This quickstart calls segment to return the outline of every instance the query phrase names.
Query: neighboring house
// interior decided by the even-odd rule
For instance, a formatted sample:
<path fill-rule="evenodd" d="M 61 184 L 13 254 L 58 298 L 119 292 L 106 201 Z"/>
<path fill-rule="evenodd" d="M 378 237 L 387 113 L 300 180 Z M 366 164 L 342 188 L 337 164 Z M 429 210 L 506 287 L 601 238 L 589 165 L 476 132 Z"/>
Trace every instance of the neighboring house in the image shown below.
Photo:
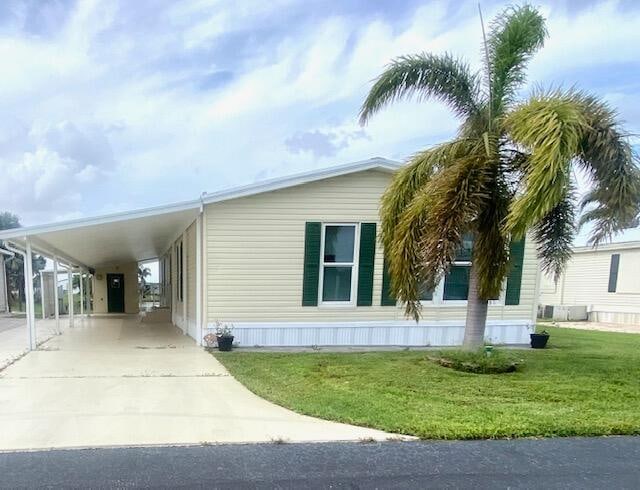
<path fill-rule="evenodd" d="M 469 259 L 463 252 L 445 280 L 423 301 L 423 319 L 418 323 L 405 317 L 403 307 L 390 297 L 382 247 L 379 240 L 379 199 L 400 163 L 376 158 L 368 160 L 204 195 L 199 200 L 109 216 L 27 228 L 12 234 L 0 233 L 0 238 L 11 240 L 16 245 L 25 247 L 25 236 L 39 252 L 59 257 L 75 268 L 93 271 L 94 312 L 137 312 L 137 262 L 159 257 L 161 305 L 171 309 L 172 322 L 198 341 L 219 321 L 234 323 L 236 341 L 241 345 L 303 346 L 324 345 L 454 345 L 462 342 L 466 311 Z M 534 324 L 537 305 L 537 263 L 534 244 L 529 240 L 513 244 L 514 265 L 502 295 L 490 304 L 487 337 L 494 343 L 525 343 Z"/>
<path fill-rule="evenodd" d="M 556 283 L 550 278 L 543 276 L 540 291 L 540 303 L 543 316 L 552 317 L 556 319 L 588 319 L 592 321 L 632 324 L 640 324 L 640 241 L 603 244 L 596 249 L 589 247 L 577 247 L 565 271 Z"/>

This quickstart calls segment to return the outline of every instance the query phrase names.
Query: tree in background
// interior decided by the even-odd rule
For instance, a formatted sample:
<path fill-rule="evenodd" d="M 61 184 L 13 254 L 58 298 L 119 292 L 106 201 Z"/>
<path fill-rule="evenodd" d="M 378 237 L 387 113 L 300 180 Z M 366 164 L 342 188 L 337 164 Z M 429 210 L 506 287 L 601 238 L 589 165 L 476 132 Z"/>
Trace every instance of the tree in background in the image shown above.
<path fill-rule="evenodd" d="M 24 290 L 24 261 L 21 256 L 17 255 L 11 258 L 8 258 L 5 262 L 7 281 L 10 299 L 9 305 L 17 303 L 22 310 L 22 305 L 26 304 L 26 300 Z M 21 226 L 19 217 L 12 213 L 3 211 L 0 215 L 0 230 L 18 228 Z M 45 268 L 46 264 L 46 259 L 38 255 L 33 255 L 32 260 L 34 279 L 38 276 L 39 272 Z"/>
<path fill-rule="evenodd" d="M 381 208 L 382 239 L 388 261 L 392 292 L 406 304 L 406 314 L 420 318 L 420 297 L 424 289 L 431 292 L 448 271 L 468 236 L 473 242 L 468 287 L 467 314 L 464 345 L 471 348 L 483 343 L 489 299 L 498 297 L 510 266 L 510 241 L 523 239 L 527 230 L 532 230 L 543 269 L 558 277 L 569 258 L 576 229 L 576 214 L 582 210 L 580 224 L 591 223 L 590 243 L 596 245 L 637 222 L 640 205 L 640 170 L 615 111 L 597 97 L 575 89 L 535 90 L 527 100 L 519 100 L 519 91 L 525 81 L 527 62 L 542 47 L 547 34 L 544 19 L 534 7 L 507 7 L 491 24 L 483 49 L 486 64 L 481 73 L 472 73 L 466 63 L 450 55 L 418 54 L 395 58 L 375 82 L 362 107 L 360 116 L 362 125 L 386 105 L 414 95 L 420 100 L 434 98 L 447 104 L 460 119 L 459 130 L 453 140 L 416 153 L 395 177 L 383 196 Z M 572 177 L 575 167 L 586 171 L 593 186 L 579 204 L 575 201 Z"/>
<path fill-rule="evenodd" d="M 142 267 L 138 266 L 138 278 L 139 290 L 142 298 L 146 294 L 147 290 L 147 278 L 151 276 L 151 270 L 147 267 Z"/>
<path fill-rule="evenodd" d="M 21 226 L 20 221 L 18 216 L 12 213 L 8 212 L 2 212 L 0 215 L 0 230 L 4 230 L 9 229 L 18 228 Z"/>

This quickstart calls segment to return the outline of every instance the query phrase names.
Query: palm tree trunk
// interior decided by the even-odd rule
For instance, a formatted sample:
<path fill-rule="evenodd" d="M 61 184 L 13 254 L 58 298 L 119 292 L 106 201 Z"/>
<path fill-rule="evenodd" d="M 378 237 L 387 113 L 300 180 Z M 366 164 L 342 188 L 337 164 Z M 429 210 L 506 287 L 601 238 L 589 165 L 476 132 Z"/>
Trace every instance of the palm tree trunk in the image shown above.
<path fill-rule="evenodd" d="M 472 264 L 470 272 L 469 288 L 468 295 L 467 312 L 463 345 L 464 349 L 474 349 L 483 345 L 486 324 L 488 305 L 488 300 L 480 299 L 478 295 L 478 280 L 475 268 Z"/>

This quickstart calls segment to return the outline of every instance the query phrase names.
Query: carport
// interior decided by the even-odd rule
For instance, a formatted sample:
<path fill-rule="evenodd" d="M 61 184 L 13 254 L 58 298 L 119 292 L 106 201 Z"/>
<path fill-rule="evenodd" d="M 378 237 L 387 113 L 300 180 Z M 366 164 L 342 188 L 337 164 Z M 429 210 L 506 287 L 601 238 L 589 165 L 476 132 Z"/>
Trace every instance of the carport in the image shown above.
<path fill-rule="evenodd" d="M 189 334 L 201 342 L 202 314 L 202 200 L 195 200 L 170 205 L 102 216 L 0 231 L 0 238 L 6 250 L 24 257 L 25 294 L 28 337 L 27 342 L 29 351 L 37 348 L 35 320 L 32 256 L 37 253 L 52 261 L 56 287 L 52 288 L 54 309 L 53 316 L 57 331 L 61 330 L 57 279 L 60 273 L 66 272 L 70 286 L 74 273 L 80 276 L 80 315 L 84 317 L 99 313 L 111 314 L 115 311 L 111 302 L 111 288 L 122 287 L 123 302 L 128 302 L 124 294 L 137 295 L 137 263 L 148 260 L 174 256 L 176 242 L 191 225 L 195 224 L 195 301 L 196 305 L 195 318 L 196 331 Z M 167 267 L 160 267 L 162 300 L 165 307 L 174 309 L 172 289 L 180 287 L 166 275 Z M 68 325 L 73 327 L 75 315 L 71 296 L 73 289 L 71 285 L 68 289 L 69 299 Z M 120 313 L 134 313 L 134 308 L 123 304 Z M 187 281 L 183 280 L 179 286 L 186 289 Z M 185 307 L 182 318 L 187 318 Z M 136 264 L 134 273 L 131 264 Z M 93 287 L 87 287 L 90 280 Z"/>

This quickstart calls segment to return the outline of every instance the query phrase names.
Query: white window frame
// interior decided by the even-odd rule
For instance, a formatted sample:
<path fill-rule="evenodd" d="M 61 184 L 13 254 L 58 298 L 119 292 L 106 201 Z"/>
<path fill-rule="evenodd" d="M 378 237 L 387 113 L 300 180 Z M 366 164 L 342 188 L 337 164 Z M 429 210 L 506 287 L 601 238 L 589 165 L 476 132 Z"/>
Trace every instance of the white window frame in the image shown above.
<path fill-rule="evenodd" d="M 468 302 L 467 300 L 444 300 L 444 289 L 446 277 L 445 275 L 438 283 L 433 292 L 431 301 L 421 300 L 421 304 L 428 306 L 439 307 L 466 307 Z M 506 293 L 506 277 L 502 285 L 499 298 L 495 300 L 489 300 L 488 304 L 491 306 L 504 306 Z M 472 261 L 455 261 L 450 265 L 455 266 L 466 266 L 471 267 Z"/>
<path fill-rule="evenodd" d="M 318 305 L 322 307 L 356 307 L 358 277 L 360 232 L 360 223 L 348 222 L 328 222 L 322 224 L 320 250 L 320 267 L 318 297 Z M 325 264 L 324 258 L 325 252 L 325 240 L 326 226 L 349 226 L 354 228 L 354 246 L 353 263 L 339 262 L 330 262 Z M 323 286 L 325 265 L 328 267 L 352 267 L 350 301 L 323 301 Z"/>

